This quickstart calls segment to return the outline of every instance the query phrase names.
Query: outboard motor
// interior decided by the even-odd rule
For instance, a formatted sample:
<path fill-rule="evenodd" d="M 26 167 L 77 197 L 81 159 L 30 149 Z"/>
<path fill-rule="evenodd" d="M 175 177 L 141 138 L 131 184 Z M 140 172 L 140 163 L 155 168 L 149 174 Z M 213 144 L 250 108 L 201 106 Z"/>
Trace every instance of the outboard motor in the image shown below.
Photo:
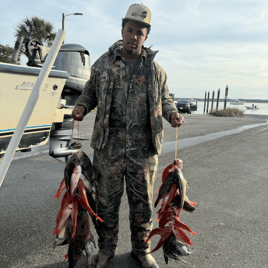
<path fill-rule="evenodd" d="M 76 101 L 79 96 L 84 88 L 86 82 L 90 77 L 90 56 L 88 51 L 83 46 L 76 44 L 63 44 L 59 52 L 54 64 L 54 69 L 59 70 L 66 71 L 71 75 L 67 80 L 62 93 L 62 99 L 66 100 L 65 106 L 73 108 Z M 71 142 L 71 139 L 78 135 L 76 129 L 72 130 L 73 124 L 72 125 L 73 120 L 71 115 L 65 115 L 63 123 L 55 123 L 50 135 L 50 139 L 49 154 L 53 157 L 65 162 L 68 160 L 68 156 L 82 146 L 75 142 Z M 84 140 L 83 138 L 79 137 L 79 140 Z"/>
<path fill-rule="evenodd" d="M 90 57 L 89 53 L 83 46 L 76 44 L 63 44 L 55 61 L 54 65 L 54 69 L 59 70 L 66 71 L 70 74 L 70 78 L 67 79 L 64 89 L 62 94 L 64 99 L 66 99 L 66 105 L 74 105 L 76 100 L 81 93 L 84 87 L 86 82 L 90 77 Z"/>

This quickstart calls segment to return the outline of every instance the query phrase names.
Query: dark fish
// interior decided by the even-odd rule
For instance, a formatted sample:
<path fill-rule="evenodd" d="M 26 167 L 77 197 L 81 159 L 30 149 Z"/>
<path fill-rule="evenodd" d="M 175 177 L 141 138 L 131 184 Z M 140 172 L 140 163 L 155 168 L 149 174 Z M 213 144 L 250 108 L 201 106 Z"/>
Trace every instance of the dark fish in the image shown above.
<path fill-rule="evenodd" d="M 180 202 L 179 206 L 181 209 L 184 205 L 184 204 L 186 197 L 186 189 L 188 185 L 186 180 L 183 175 L 181 171 L 178 167 L 174 166 L 171 173 L 170 173 L 160 187 L 159 191 L 158 196 L 154 203 L 155 207 L 158 205 L 159 201 L 169 194 L 173 184 L 176 184 L 178 189 L 180 193 Z M 170 202 L 172 201 L 172 199 L 176 196 L 170 196 L 170 197 L 166 205 Z"/>
<path fill-rule="evenodd" d="M 80 205 L 78 214 L 77 219 L 76 233 L 74 238 L 72 238 L 73 226 L 71 218 L 68 219 L 65 232 L 65 236 L 66 240 L 69 245 L 68 250 L 68 256 L 69 268 L 74 268 L 77 263 L 77 261 L 85 257 L 82 250 L 85 250 L 88 267 L 90 267 L 90 259 L 93 249 L 94 245 L 96 249 L 95 241 L 90 231 L 90 226 L 89 215 Z"/>
<path fill-rule="evenodd" d="M 186 245 L 177 240 L 174 234 L 172 233 L 170 237 L 165 241 L 163 245 L 163 249 L 164 257 L 166 264 L 168 264 L 168 258 L 175 259 L 173 260 L 181 261 L 181 259 L 179 259 L 179 256 L 186 256 L 194 252 L 195 248 L 190 248 Z"/>
<path fill-rule="evenodd" d="M 82 173 L 89 182 L 94 186 L 98 185 L 97 184 L 96 180 L 93 177 L 93 167 L 90 160 L 86 154 L 82 151 L 80 153 L 80 151 L 76 153 L 74 153 L 72 154 L 69 159 L 65 167 L 64 171 L 64 175 L 66 187 L 68 190 L 70 186 L 71 177 L 73 173 L 73 170 L 75 166 L 79 166 L 81 167 L 81 171 Z"/>
<path fill-rule="evenodd" d="M 81 151 L 77 153 L 77 156 L 82 169 L 82 173 L 92 184 L 92 185 L 96 186 L 97 184 L 96 180 L 93 177 L 93 167 L 89 158 L 83 151 Z"/>
<path fill-rule="evenodd" d="M 93 167 L 91 162 L 89 158 L 83 151 L 78 151 L 80 152 L 74 153 L 72 154 L 69 159 L 65 167 L 64 174 L 65 184 L 67 189 L 70 189 L 71 185 L 71 177 L 73 173 L 75 166 L 80 166 L 81 168 L 81 172 L 84 176 L 80 176 L 86 188 L 86 193 L 89 205 L 92 209 L 95 214 L 96 212 L 96 205 L 95 200 L 92 195 L 93 191 L 92 192 L 92 187 L 96 187 L 97 186 L 97 182 L 96 181 L 93 177 Z M 93 222 L 95 227 L 96 225 L 96 217 L 90 214 Z"/>
<path fill-rule="evenodd" d="M 80 206 L 79 205 L 78 211 L 77 218 L 77 222 L 75 234 L 73 238 L 73 222 L 71 216 L 69 216 L 65 224 L 60 233 L 57 237 L 54 242 L 53 247 L 58 246 L 69 244 L 68 252 L 65 256 L 65 261 L 68 257 L 69 268 L 73 268 L 77 263 L 80 259 L 85 257 L 83 251 L 85 251 L 88 265 L 88 268 L 90 268 L 90 260 L 93 250 L 93 246 L 96 248 L 95 240 L 90 231 L 90 226 L 89 215 L 87 211 Z"/>
<path fill-rule="evenodd" d="M 180 208 L 183 208 L 186 197 L 186 189 L 188 186 L 188 184 L 186 180 L 183 175 L 182 171 L 179 168 L 175 167 L 174 174 L 173 172 L 177 185 L 177 189 L 178 187 L 181 197 Z"/>
<path fill-rule="evenodd" d="M 174 173 L 170 173 L 167 177 L 163 184 L 160 187 L 159 192 L 157 198 L 154 203 L 155 208 L 156 207 L 162 198 L 167 195 L 170 191 L 171 188 L 174 183 L 176 183 L 176 179 L 174 175 Z"/>
<path fill-rule="evenodd" d="M 195 250 L 191 248 L 187 248 L 193 245 L 193 244 L 187 235 L 184 231 L 185 230 L 189 232 L 193 235 L 195 234 L 188 226 L 180 221 L 180 214 L 183 209 L 191 213 L 194 210 L 197 203 L 190 201 L 186 195 L 186 191 L 188 184 L 181 171 L 183 162 L 176 158 L 173 163 L 165 168 L 162 174 L 162 183 L 159 189 L 157 197 L 154 204 L 155 208 L 162 199 L 161 206 L 157 213 L 158 217 L 159 227 L 152 230 L 149 234 L 145 242 L 148 242 L 154 235 L 160 235 L 161 237 L 156 247 L 150 253 L 154 252 L 163 246 L 164 258 L 167 265 L 168 261 L 168 258 L 179 260 L 178 256 L 185 256 L 190 254 Z"/>

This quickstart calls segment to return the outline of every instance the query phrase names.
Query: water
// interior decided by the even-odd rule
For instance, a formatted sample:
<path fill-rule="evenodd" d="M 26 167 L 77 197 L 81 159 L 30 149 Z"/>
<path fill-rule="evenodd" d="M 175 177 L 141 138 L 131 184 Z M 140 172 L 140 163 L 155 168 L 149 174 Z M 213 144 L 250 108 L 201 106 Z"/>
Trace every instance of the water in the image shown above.
<path fill-rule="evenodd" d="M 240 109 L 244 111 L 244 114 L 263 115 L 268 115 L 268 103 L 260 103 L 246 102 L 242 105 L 233 105 L 229 103 L 231 102 L 227 102 L 227 108 L 236 108 Z M 203 114 L 204 112 L 204 101 L 198 101 L 197 111 L 191 112 L 194 114 Z M 253 104 L 259 108 L 260 109 L 255 110 L 247 109 L 246 106 L 247 106 L 251 107 Z M 218 109 L 220 110 L 224 109 L 224 102 L 219 102 L 219 103 Z M 214 101 L 213 106 L 213 110 L 217 109 L 216 108 L 216 101 Z M 210 111 L 212 102 L 210 100 L 208 110 Z M 206 105 L 205 112 L 207 109 L 207 102 Z"/>

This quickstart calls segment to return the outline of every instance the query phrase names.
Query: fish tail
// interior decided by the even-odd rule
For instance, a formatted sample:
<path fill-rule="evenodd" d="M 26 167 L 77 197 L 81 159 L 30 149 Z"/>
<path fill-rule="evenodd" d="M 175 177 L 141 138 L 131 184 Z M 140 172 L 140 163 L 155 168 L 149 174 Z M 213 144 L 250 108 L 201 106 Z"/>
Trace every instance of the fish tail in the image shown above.
<path fill-rule="evenodd" d="M 55 196 L 55 197 L 53 198 L 58 200 L 60 198 L 61 192 L 58 191 Z"/>
<path fill-rule="evenodd" d="M 56 227 L 54 230 L 53 235 L 55 234 L 58 235 L 60 234 L 60 229 Z"/>
<path fill-rule="evenodd" d="M 179 228 L 174 226 L 173 231 L 173 232 L 176 237 L 176 239 L 180 241 L 189 245 L 189 246 L 193 245 L 193 244 L 189 238 L 184 231 Z"/>
<path fill-rule="evenodd" d="M 166 233 L 162 235 L 158 243 L 154 249 L 149 253 L 146 254 L 148 254 L 152 253 L 159 249 L 170 236 L 171 236 L 172 232 L 166 232 Z"/>
<path fill-rule="evenodd" d="M 65 181 L 64 177 L 57 192 L 54 198 L 55 199 L 59 200 L 57 199 L 59 199 L 62 192 L 66 187 Z"/>
<path fill-rule="evenodd" d="M 197 202 L 194 202 L 189 200 L 188 203 L 192 206 L 196 207 L 197 206 Z"/>

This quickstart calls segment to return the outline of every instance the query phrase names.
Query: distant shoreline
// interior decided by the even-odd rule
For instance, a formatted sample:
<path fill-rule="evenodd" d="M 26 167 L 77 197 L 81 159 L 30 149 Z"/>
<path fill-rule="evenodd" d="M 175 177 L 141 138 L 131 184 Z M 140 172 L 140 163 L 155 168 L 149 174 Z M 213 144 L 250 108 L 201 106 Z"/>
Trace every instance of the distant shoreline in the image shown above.
<path fill-rule="evenodd" d="M 268 103 L 268 100 L 252 99 L 239 99 L 239 100 L 244 102 L 247 103 Z M 199 98 L 174 98 L 174 101 L 182 100 L 197 101 L 203 101 L 204 103 L 205 99 Z M 219 99 L 219 102 L 225 102 L 225 99 Z M 227 102 L 230 102 L 234 100 L 235 99 L 227 99 Z M 212 98 L 209 98 L 209 102 L 212 102 Z M 214 98 L 214 102 L 217 102 L 217 99 Z M 207 99 L 206 101 L 208 101 Z"/>

